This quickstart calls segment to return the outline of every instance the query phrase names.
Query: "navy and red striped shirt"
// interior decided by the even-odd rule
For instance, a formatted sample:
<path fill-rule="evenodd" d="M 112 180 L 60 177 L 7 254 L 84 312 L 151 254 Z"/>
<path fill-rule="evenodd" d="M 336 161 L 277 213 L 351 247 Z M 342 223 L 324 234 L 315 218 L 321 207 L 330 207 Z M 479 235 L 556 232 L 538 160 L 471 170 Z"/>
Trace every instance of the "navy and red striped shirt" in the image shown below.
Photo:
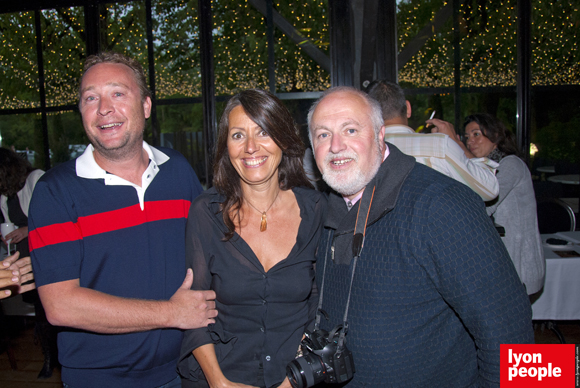
<path fill-rule="evenodd" d="M 49 170 L 37 184 L 31 201 L 29 213 L 29 242 L 37 287 L 56 282 L 78 279 L 81 286 L 119 297 L 167 301 L 180 286 L 185 276 L 185 225 L 191 201 L 203 191 L 193 170 L 183 156 L 170 149 L 159 150 L 143 144 L 150 156 L 150 165 L 143 178 L 144 184 L 138 187 L 102 170 L 94 161 L 91 147 L 75 161 L 71 161 Z M 179 353 L 181 331 L 168 329 L 126 334 L 106 335 L 71 329 L 59 333 L 59 358 L 63 368 L 62 373 L 63 381 L 72 386 L 95 387 L 112 386 L 135 387 L 160 386 L 175 377 L 175 365 Z"/>

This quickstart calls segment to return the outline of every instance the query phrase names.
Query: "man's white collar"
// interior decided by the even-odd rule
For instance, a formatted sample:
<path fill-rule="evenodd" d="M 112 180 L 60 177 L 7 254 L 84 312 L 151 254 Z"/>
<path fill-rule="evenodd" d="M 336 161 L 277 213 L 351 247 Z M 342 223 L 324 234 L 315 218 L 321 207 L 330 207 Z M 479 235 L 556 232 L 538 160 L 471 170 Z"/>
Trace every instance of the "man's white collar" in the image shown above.
<path fill-rule="evenodd" d="M 407 126 L 400 124 L 393 124 L 395 125 L 391 125 L 385 126 L 385 133 L 387 134 L 402 133 L 411 134 L 415 134 L 416 132 L 411 128 Z"/>
<path fill-rule="evenodd" d="M 93 145 L 89 144 L 83 154 L 76 159 L 76 173 L 78 177 L 89 179 L 105 179 L 107 172 L 98 165 L 95 160 L 93 155 L 94 149 Z M 143 144 L 143 148 L 147 153 L 150 159 L 154 164 L 159 165 L 165 163 L 169 158 L 167 155 L 153 147 L 149 146 L 144 140 Z"/>

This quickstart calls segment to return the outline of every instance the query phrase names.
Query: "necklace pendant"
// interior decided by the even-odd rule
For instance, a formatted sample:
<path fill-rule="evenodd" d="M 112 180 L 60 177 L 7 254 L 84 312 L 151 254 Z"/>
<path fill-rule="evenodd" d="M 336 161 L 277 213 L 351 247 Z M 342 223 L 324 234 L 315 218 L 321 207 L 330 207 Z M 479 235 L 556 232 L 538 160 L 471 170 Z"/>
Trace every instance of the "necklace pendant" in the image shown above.
<path fill-rule="evenodd" d="M 261 218 L 260 228 L 260 232 L 263 232 L 267 230 L 267 221 L 266 212 L 263 212 Z"/>

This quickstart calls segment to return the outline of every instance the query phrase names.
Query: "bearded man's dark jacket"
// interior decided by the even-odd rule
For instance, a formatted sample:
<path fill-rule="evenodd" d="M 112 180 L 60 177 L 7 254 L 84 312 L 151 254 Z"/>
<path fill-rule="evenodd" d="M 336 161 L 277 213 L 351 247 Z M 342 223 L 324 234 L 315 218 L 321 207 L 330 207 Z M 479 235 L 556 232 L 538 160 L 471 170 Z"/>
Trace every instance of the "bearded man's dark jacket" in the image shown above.
<path fill-rule="evenodd" d="M 346 387 L 499 387 L 499 355 L 500 344 L 534 343 L 529 299 L 504 246 L 485 210 L 484 203 L 470 188 L 430 168 L 415 162 L 414 158 L 403 154 L 392 144 L 387 143 L 390 153 L 381 166 L 374 181 L 376 187 L 371 207 L 362 254 L 358 260 L 348 314 L 347 346 L 353 353 L 356 372 Z M 358 204 L 349 212 L 343 198 L 336 194 L 330 194 L 328 216 L 319 249 L 317 264 L 317 283 L 320 290 L 324 272 L 323 309 L 329 315 L 329 319 L 322 318 L 321 327 L 329 331 L 343 320 L 352 268 L 352 242 Z"/>

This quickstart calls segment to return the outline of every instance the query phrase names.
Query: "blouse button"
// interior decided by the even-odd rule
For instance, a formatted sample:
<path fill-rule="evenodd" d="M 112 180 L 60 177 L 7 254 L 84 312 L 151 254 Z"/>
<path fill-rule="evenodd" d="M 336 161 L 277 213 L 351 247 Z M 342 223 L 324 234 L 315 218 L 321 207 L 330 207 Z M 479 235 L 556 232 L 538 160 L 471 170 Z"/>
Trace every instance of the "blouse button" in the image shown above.
<path fill-rule="evenodd" d="M 271 357 L 269 356 L 267 356 L 265 357 L 266 361 L 270 361 L 271 359 Z"/>

